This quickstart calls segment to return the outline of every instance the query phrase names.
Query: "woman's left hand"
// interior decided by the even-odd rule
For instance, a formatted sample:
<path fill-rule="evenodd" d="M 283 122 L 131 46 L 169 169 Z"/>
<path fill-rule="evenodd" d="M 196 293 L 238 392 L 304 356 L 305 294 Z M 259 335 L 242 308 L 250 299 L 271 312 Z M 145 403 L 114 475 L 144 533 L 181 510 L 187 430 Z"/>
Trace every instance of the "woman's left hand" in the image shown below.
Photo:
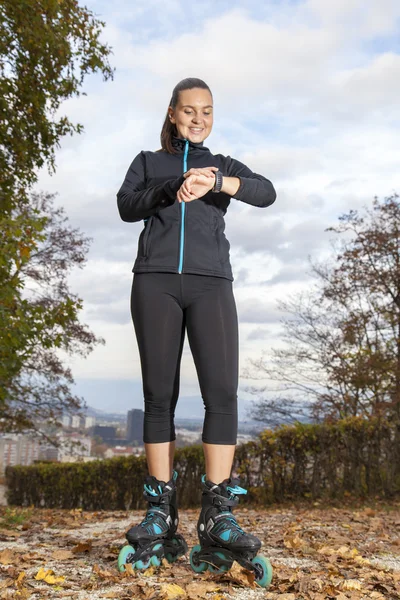
<path fill-rule="evenodd" d="M 213 189 L 215 182 L 215 174 L 211 171 L 208 172 L 211 174 L 205 173 L 200 173 L 200 171 L 204 171 L 206 169 L 191 169 L 192 173 L 188 172 L 185 175 L 186 179 L 178 191 L 177 198 L 179 202 L 189 202 L 197 199 L 203 196 L 208 192 Z"/>

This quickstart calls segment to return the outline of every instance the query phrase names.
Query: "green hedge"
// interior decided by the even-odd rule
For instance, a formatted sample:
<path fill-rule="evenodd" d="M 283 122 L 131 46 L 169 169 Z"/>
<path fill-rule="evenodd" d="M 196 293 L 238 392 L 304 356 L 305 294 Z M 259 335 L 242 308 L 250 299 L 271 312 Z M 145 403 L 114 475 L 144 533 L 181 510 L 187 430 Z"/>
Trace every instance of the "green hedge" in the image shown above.
<path fill-rule="evenodd" d="M 359 497 L 374 496 L 393 496 L 400 492 L 400 426 L 379 420 L 353 418 L 330 424 L 319 425 L 299 424 L 263 431 L 255 441 L 237 446 L 232 472 L 240 476 L 242 485 L 248 489 L 247 501 L 261 505 L 303 498 L 340 498 L 346 495 Z M 6 468 L 7 498 L 10 505 L 64 508 L 82 508 L 86 510 L 142 509 L 146 506 L 143 497 L 143 480 L 148 471 L 145 456 L 132 456 L 82 463 L 39 463 L 30 467 L 18 466 Z M 201 498 L 200 479 L 205 470 L 203 451 L 201 445 L 176 449 L 174 467 L 178 472 L 178 490 L 179 504 L 182 508 L 197 507 Z"/>

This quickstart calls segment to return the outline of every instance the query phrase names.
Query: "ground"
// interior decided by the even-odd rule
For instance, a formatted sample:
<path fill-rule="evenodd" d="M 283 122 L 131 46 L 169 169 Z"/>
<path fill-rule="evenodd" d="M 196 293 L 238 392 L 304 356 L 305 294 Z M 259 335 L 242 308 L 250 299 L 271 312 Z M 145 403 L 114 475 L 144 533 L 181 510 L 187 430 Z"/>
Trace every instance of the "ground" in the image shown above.
<path fill-rule="evenodd" d="M 89 512 L 78 510 L 23 509 L 0 506 L 0 598 L 17 598 L 25 600 L 68 598 L 75 600 L 95 600 L 117 598 L 121 600 L 172 600 L 176 599 L 197 600 L 203 599 L 224 600 L 323 600 L 368 599 L 383 600 L 400 599 L 400 502 L 376 503 L 366 505 L 338 507 L 314 504 L 265 508 L 261 509 L 236 507 L 235 514 L 241 527 L 262 539 L 261 553 L 270 558 L 274 571 L 273 579 L 269 588 L 261 589 L 253 581 L 253 577 L 235 562 L 228 574 L 216 575 L 209 572 L 197 574 L 191 570 L 188 555 L 171 564 L 165 562 L 159 567 L 151 567 L 146 571 L 119 573 L 116 567 L 119 550 L 124 543 L 124 532 L 143 518 L 143 511 Z M 199 510 L 180 510 L 180 529 L 190 548 L 197 543 L 196 522 Z"/>

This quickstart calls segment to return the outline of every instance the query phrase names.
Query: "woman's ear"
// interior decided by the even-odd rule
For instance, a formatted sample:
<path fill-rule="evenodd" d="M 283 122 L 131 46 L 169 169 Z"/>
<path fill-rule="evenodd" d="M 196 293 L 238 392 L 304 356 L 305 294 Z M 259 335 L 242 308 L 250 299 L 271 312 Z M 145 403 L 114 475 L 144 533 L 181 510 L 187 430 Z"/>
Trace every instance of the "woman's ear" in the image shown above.
<path fill-rule="evenodd" d="M 170 106 L 168 110 L 168 115 L 169 119 L 172 124 L 175 124 L 176 120 L 174 116 L 174 112 L 172 108 Z"/>

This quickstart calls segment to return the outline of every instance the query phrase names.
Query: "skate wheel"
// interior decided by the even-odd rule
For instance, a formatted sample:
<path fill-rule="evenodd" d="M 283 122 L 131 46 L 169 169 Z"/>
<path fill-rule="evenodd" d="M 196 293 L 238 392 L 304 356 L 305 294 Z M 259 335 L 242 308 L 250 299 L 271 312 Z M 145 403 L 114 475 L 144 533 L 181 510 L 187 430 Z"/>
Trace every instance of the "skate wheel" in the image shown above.
<path fill-rule="evenodd" d="M 135 551 L 133 547 L 129 545 L 125 545 L 121 550 L 118 557 L 118 569 L 120 572 L 124 572 L 126 563 L 130 563 L 129 557 L 133 556 L 135 553 Z"/>
<path fill-rule="evenodd" d="M 146 561 L 144 561 L 140 560 L 136 562 L 135 561 L 134 567 L 139 570 L 143 570 L 147 569 L 150 565 L 151 564 L 151 560 L 150 558 Z"/>
<path fill-rule="evenodd" d="M 178 558 L 178 556 L 170 553 L 166 553 L 165 557 L 169 563 L 171 563 L 175 562 Z"/>
<path fill-rule="evenodd" d="M 183 553 L 182 551 L 175 553 L 169 552 L 165 554 L 165 558 L 171 563 L 175 562 L 182 554 L 186 553 L 187 549 L 187 545 L 183 537 L 178 534 L 177 535 L 174 539 L 173 537 L 171 541 L 173 545 L 178 547 L 183 546 Z"/>
<path fill-rule="evenodd" d="M 159 556 L 155 555 L 153 555 L 150 559 L 150 564 L 154 566 L 159 566 L 161 563 L 161 559 Z M 158 550 L 162 547 L 162 544 L 160 543 L 154 546 L 152 551 L 154 552 Z"/>
<path fill-rule="evenodd" d="M 232 561 L 231 563 L 228 567 L 228 565 L 215 566 L 211 564 L 208 564 L 208 570 L 213 573 L 216 574 L 226 572 L 231 568 L 232 564 Z M 214 552 L 213 555 L 218 557 L 224 560 L 228 560 L 226 556 L 221 552 Z"/>
<path fill-rule="evenodd" d="M 190 564 L 192 568 L 195 572 L 200 573 L 206 571 L 208 567 L 207 563 L 203 562 L 200 562 L 198 559 L 199 552 L 201 551 L 201 545 L 197 545 L 192 548 L 192 549 L 190 553 Z"/>
<path fill-rule="evenodd" d="M 272 581 L 273 571 L 271 564 L 268 558 L 262 555 L 254 557 L 251 561 L 256 568 L 255 573 L 255 582 L 261 587 L 268 587 Z"/>

